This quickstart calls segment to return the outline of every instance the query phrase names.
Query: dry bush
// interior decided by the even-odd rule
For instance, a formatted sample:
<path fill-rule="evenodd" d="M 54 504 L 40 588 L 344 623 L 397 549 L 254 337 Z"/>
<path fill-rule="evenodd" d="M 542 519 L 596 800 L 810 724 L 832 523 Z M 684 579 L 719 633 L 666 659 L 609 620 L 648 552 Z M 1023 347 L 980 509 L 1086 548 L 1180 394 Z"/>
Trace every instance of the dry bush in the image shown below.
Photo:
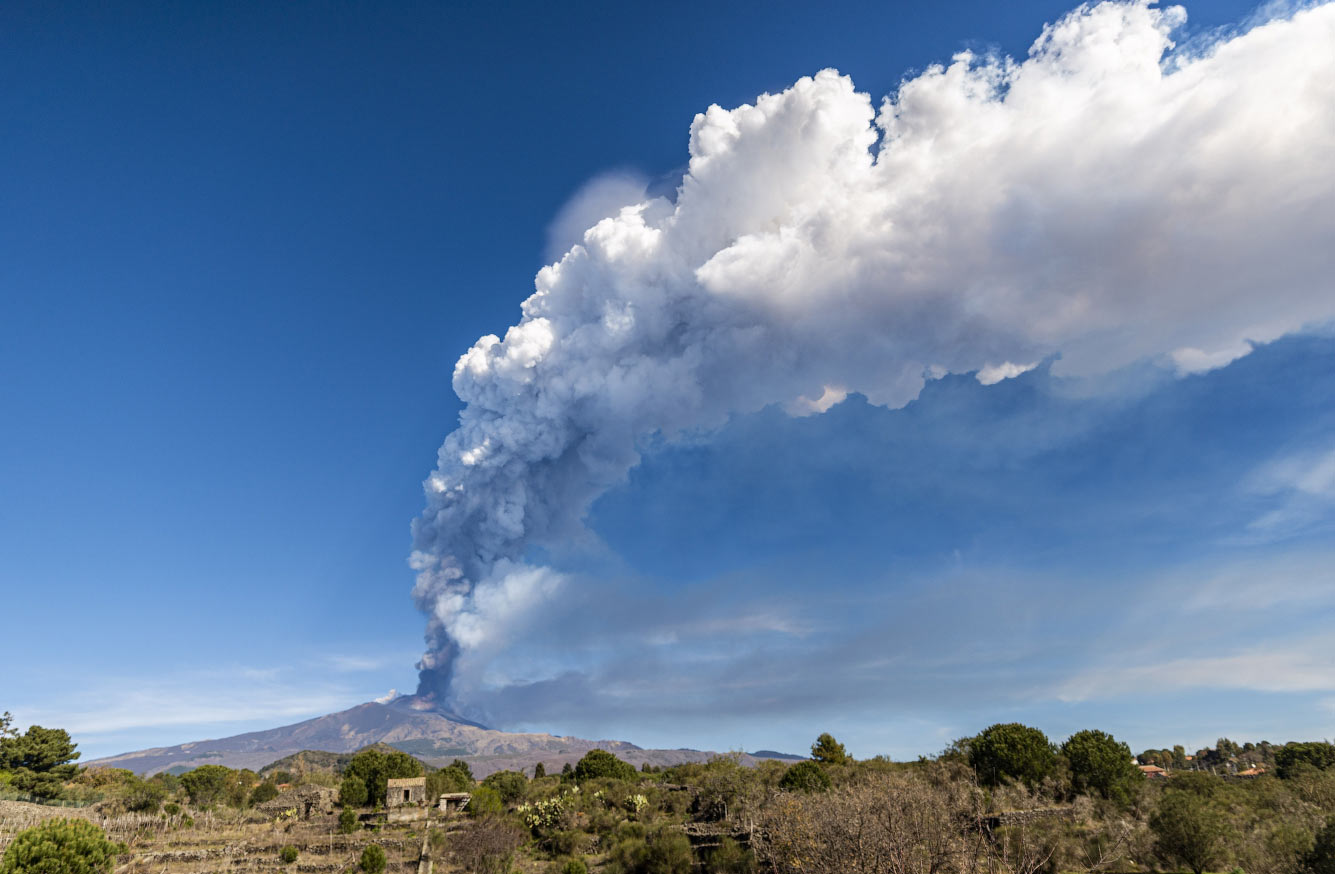
<path fill-rule="evenodd" d="M 504 874 L 510 870 L 510 864 L 516 851 L 525 841 L 526 837 L 523 831 L 503 816 L 486 816 L 473 821 L 449 836 L 449 858 L 470 874 Z"/>
<path fill-rule="evenodd" d="M 758 859 L 781 874 L 971 874 L 975 872 L 1029 874 L 1049 869 L 1066 823 L 1056 820 L 1012 825 L 995 829 L 988 827 L 988 796 L 956 769 L 947 765 L 934 765 L 910 771 L 871 773 L 826 793 L 815 795 L 780 795 L 763 813 L 752 841 Z"/>

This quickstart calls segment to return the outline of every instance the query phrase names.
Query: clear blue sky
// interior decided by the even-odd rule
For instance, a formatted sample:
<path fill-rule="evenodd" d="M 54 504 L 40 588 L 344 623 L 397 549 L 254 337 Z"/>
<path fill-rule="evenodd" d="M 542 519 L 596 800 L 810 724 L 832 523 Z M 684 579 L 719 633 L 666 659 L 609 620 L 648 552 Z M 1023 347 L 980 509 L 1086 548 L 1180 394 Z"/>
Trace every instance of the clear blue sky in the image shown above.
<path fill-rule="evenodd" d="M 965 48 L 1019 56 L 1070 3 L 1062 2 L 616 4 L 10 3 L 0 13 L 0 577 L 4 618 L 0 702 L 18 721 L 70 727 L 88 756 L 272 726 L 414 687 L 424 621 L 410 601 L 409 524 L 424 504 L 421 484 L 462 407 L 449 385 L 456 359 L 480 336 L 513 325 L 550 248 L 553 218 L 585 182 L 614 170 L 637 174 L 668 191 L 682 178 L 692 117 L 712 104 L 733 107 L 833 66 L 878 100 L 916 72 Z M 1310 329 L 1272 342 L 1222 368 L 1181 378 L 1145 362 L 1117 370 L 1122 388 L 1092 390 L 1043 366 L 991 387 L 959 373 L 930 383 L 917 403 L 894 411 L 854 396 L 822 415 L 794 419 L 773 406 L 688 441 L 650 449 L 628 482 L 602 495 L 588 519 L 603 546 L 566 564 L 595 596 L 561 633 L 599 642 L 644 683 L 661 675 L 642 643 L 666 632 L 646 617 L 754 619 L 755 635 L 701 645 L 693 681 L 620 706 L 594 695 L 535 703 L 531 720 L 511 711 L 503 725 L 694 748 L 802 749 L 818 731 L 833 730 L 859 755 L 929 753 L 994 721 L 1026 720 L 1057 736 L 1095 725 L 1142 747 L 1235 738 L 1290 740 L 1335 734 L 1332 549 L 1335 447 L 1335 339 Z M 1242 23 L 1252 3 L 1191 3 L 1186 36 Z M 512 658 L 563 660 L 557 643 Z"/>

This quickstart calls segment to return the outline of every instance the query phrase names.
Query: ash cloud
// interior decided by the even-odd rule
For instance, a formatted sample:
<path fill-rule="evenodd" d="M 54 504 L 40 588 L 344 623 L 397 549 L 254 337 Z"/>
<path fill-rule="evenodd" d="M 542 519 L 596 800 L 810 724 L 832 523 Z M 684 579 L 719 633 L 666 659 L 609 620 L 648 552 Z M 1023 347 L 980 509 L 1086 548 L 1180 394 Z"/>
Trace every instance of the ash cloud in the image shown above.
<path fill-rule="evenodd" d="M 878 106 L 831 69 L 731 111 L 713 105 L 691 124 L 688 169 L 674 199 L 648 198 L 597 222 L 556 262 L 540 271 L 520 321 L 501 337 L 485 335 L 457 362 L 452 385 L 465 406 L 426 483 L 427 508 L 414 525 L 415 600 L 429 618 L 420 692 L 466 709 L 471 691 L 500 682 L 486 668 L 543 606 L 576 583 L 535 558 L 535 550 L 581 538 L 589 505 L 637 464 L 645 441 L 708 432 L 735 416 L 777 404 L 797 415 L 818 415 L 852 391 L 891 408 L 913 400 L 931 375 L 975 372 L 984 384 L 1005 380 L 1054 355 L 1066 375 L 1100 374 L 1149 358 L 1185 374 L 1220 367 L 1286 332 L 1335 318 L 1329 240 L 1335 237 L 1335 55 L 1335 5 L 1316 6 L 1184 54 L 1174 54 L 1171 36 L 1186 14 L 1140 2 L 1084 6 L 1044 30 L 1023 61 L 964 53 L 905 82 Z"/>

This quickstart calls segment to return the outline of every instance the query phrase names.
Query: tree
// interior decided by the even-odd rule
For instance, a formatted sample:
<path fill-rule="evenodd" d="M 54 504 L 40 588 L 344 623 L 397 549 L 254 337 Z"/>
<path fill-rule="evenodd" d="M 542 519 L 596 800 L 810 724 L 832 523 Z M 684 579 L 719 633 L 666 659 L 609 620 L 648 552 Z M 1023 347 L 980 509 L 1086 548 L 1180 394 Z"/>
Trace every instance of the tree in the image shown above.
<path fill-rule="evenodd" d="M 527 792 L 528 780 L 522 773 L 508 770 L 495 772 L 484 779 L 481 784 L 496 791 L 502 800 L 507 804 L 516 802 L 522 799 Z"/>
<path fill-rule="evenodd" d="M 442 794 L 469 791 L 475 783 L 470 769 L 466 762 L 456 759 L 451 765 L 433 772 L 427 775 L 426 791 L 429 798 L 436 798 Z"/>
<path fill-rule="evenodd" d="M 354 774 L 350 774 L 343 779 L 340 786 L 339 803 L 347 808 L 364 806 L 367 802 L 368 796 L 366 783 L 362 778 Z"/>
<path fill-rule="evenodd" d="M 595 749 L 589 751 L 576 765 L 573 772 L 574 779 L 579 782 L 597 778 L 610 778 L 631 781 L 637 780 L 637 773 L 633 766 L 605 750 Z"/>
<path fill-rule="evenodd" d="M 343 834 L 350 834 L 356 831 L 358 822 L 356 813 L 351 807 L 343 807 L 339 816 L 339 832 Z"/>
<path fill-rule="evenodd" d="M 12 727 L 13 721 L 12 714 L 7 710 L 0 717 L 0 738 L 11 737 L 18 737 L 18 732 Z"/>
<path fill-rule="evenodd" d="M 386 855 L 384 850 L 376 844 L 371 844 L 364 849 L 360 858 L 360 868 L 367 874 L 382 874 L 386 866 Z"/>
<path fill-rule="evenodd" d="M 209 807 L 223 800 L 228 788 L 230 769 L 219 765 L 203 765 L 181 775 L 181 784 L 189 796 L 191 803 L 198 807 Z"/>
<path fill-rule="evenodd" d="M 829 776 L 816 762 L 807 760 L 799 762 L 789 767 L 779 782 L 779 788 L 789 791 L 808 793 L 825 791 L 831 787 L 831 780 Z"/>
<path fill-rule="evenodd" d="M 546 771 L 544 763 L 540 761 L 534 766 L 534 779 L 539 779 L 546 776 Z"/>
<path fill-rule="evenodd" d="M 1289 779 L 1299 774 L 1305 769 L 1326 770 L 1335 767 L 1335 746 L 1327 742 L 1290 742 L 1275 752 L 1277 775 L 1282 779 Z"/>
<path fill-rule="evenodd" d="M 1317 834 L 1313 846 L 1304 856 L 1302 860 L 1302 870 L 1308 874 L 1335 874 L 1335 818 L 1330 818 Z"/>
<path fill-rule="evenodd" d="M 35 725 L 22 735 L 17 734 L 6 724 L 7 736 L 0 737 L 0 770 L 13 771 L 13 785 L 20 790 L 41 798 L 54 798 L 59 796 L 64 782 L 74 777 L 78 767 L 71 763 L 80 756 L 66 731 L 62 729 L 48 729 Z"/>
<path fill-rule="evenodd" d="M 157 813 L 167 793 L 161 782 L 141 779 L 134 776 L 127 784 L 126 793 L 124 797 L 126 808 L 132 812 Z"/>
<path fill-rule="evenodd" d="M 125 847 L 109 840 L 101 828 L 84 819 L 52 819 L 19 833 L 9 845 L 0 861 L 0 874 L 100 874 L 111 871 L 117 855 L 125 852 Z"/>
<path fill-rule="evenodd" d="M 1126 803 L 1130 801 L 1132 788 L 1145 777 L 1134 764 L 1128 745 L 1099 730 L 1086 730 L 1075 733 L 1062 744 L 1061 751 L 1069 763 L 1075 791 L 1084 794 L 1096 793 L 1106 799 Z"/>
<path fill-rule="evenodd" d="M 1165 793 L 1150 821 L 1150 827 L 1155 837 L 1155 847 L 1166 862 L 1184 864 L 1196 874 L 1200 874 L 1218 861 L 1227 835 L 1227 824 L 1223 815 L 1209 798 L 1190 791 L 1173 790 Z"/>
<path fill-rule="evenodd" d="M 822 764 L 841 765 L 851 761 L 843 745 L 828 733 L 822 733 L 811 747 L 811 758 Z"/>
<path fill-rule="evenodd" d="M 351 775 L 359 778 L 365 783 L 367 794 L 367 803 L 377 803 L 384 799 L 388 780 L 392 778 L 406 778 L 422 776 L 423 770 L 420 762 L 407 754 L 396 750 L 386 754 L 371 747 L 360 751 L 355 755 L 344 770 L 345 777 Z"/>
<path fill-rule="evenodd" d="M 969 763 L 976 771 L 979 781 L 985 785 L 995 786 L 1008 779 L 1021 781 L 1032 786 L 1051 774 L 1056 764 L 1056 755 L 1046 735 L 1041 730 L 1016 723 L 992 725 L 970 741 L 968 748 Z"/>

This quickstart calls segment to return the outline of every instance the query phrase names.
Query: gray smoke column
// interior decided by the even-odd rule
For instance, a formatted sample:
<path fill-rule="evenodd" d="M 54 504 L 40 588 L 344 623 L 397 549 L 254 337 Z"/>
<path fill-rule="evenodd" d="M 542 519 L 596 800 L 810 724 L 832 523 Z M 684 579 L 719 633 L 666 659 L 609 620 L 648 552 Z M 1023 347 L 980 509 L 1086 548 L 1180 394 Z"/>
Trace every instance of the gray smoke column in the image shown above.
<path fill-rule="evenodd" d="M 452 384 L 465 407 L 426 484 L 428 507 L 414 525 L 417 604 L 430 616 L 420 691 L 464 705 L 488 658 L 531 619 L 530 611 L 572 584 L 554 569 L 525 563 L 531 548 L 578 535 L 589 504 L 636 465 L 643 440 L 717 428 L 731 416 L 779 403 L 795 414 L 819 414 L 853 390 L 892 407 L 911 401 L 932 374 L 975 372 L 984 384 L 1016 375 L 1051 354 L 1067 373 L 1097 373 L 1148 357 L 1187 373 L 1224 365 L 1260 342 L 1335 316 L 1331 279 L 1335 208 L 1335 6 L 1312 7 L 1188 54 L 1169 52 L 1184 10 L 1107 2 L 1079 9 L 1044 30 L 1023 62 L 964 53 L 904 83 L 879 106 L 832 69 L 731 111 L 712 106 L 690 126 L 690 165 L 674 200 L 648 199 L 596 224 L 557 262 L 541 270 L 520 321 L 499 338 L 485 335 L 458 361 Z"/>

